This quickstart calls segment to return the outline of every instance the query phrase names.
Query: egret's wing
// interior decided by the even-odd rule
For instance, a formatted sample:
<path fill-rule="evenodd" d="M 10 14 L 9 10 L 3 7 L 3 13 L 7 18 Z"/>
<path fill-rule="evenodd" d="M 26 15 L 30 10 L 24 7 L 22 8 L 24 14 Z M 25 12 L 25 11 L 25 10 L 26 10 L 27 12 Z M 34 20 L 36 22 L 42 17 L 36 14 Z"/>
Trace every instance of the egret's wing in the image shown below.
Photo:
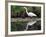
<path fill-rule="evenodd" d="M 31 12 L 30 11 L 28 15 L 33 16 L 37 16 L 37 15 Z"/>

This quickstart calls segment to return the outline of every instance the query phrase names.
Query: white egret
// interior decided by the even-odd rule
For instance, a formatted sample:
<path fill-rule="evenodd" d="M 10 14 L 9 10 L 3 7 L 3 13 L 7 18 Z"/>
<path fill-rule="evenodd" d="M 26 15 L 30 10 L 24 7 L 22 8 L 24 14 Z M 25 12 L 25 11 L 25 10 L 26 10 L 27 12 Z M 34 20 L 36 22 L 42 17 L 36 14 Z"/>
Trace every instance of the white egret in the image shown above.
<path fill-rule="evenodd" d="M 23 8 L 26 10 L 27 15 L 31 17 L 36 16 L 38 16 L 32 12 L 28 12 L 26 7 Z M 26 28 L 27 31 L 29 24 L 31 26 L 37 22 L 35 21 L 31 22 L 28 22 Z"/>
<path fill-rule="evenodd" d="M 24 7 L 28 16 L 32 17 L 33 16 L 37 16 L 37 15 L 31 12 L 28 12 L 26 7 Z"/>

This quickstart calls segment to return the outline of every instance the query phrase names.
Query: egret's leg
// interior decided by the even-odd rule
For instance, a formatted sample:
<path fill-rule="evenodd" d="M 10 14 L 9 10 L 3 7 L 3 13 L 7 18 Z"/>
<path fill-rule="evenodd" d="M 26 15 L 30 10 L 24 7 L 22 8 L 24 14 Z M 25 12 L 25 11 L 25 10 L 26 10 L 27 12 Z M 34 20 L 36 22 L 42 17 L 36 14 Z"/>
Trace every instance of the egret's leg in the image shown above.
<path fill-rule="evenodd" d="M 28 29 L 28 24 L 26 27 L 26 32 Z"/>

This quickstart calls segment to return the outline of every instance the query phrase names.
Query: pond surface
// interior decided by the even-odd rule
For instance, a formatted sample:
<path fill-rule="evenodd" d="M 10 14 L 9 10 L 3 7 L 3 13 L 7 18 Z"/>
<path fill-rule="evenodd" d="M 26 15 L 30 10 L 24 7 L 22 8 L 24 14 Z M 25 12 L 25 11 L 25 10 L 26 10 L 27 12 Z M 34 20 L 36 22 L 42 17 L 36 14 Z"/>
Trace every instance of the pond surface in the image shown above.
<path fill-rule="evenodd" d="M 22 31 L 26 30 L 27 25 L 29 26 L 28 27 L 27 31 L 36 30 L 41 30 L 41 20 L 37 21 L 31 21 L 33 22 L 25 21 L 21 21 L 11 22 L 11 31 Z M 30 25 L 28 25 L 28 24 L 29 24 Z"/>

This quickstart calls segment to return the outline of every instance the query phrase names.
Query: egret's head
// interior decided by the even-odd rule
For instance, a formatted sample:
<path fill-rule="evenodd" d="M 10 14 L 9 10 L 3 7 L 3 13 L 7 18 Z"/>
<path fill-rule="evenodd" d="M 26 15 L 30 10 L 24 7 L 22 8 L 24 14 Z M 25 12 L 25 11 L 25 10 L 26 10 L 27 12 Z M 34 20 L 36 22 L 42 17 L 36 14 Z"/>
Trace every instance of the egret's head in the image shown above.
<path fill-rule="evenodd" d="M 28 9 L 26 7 L 23 8 Z"/>

